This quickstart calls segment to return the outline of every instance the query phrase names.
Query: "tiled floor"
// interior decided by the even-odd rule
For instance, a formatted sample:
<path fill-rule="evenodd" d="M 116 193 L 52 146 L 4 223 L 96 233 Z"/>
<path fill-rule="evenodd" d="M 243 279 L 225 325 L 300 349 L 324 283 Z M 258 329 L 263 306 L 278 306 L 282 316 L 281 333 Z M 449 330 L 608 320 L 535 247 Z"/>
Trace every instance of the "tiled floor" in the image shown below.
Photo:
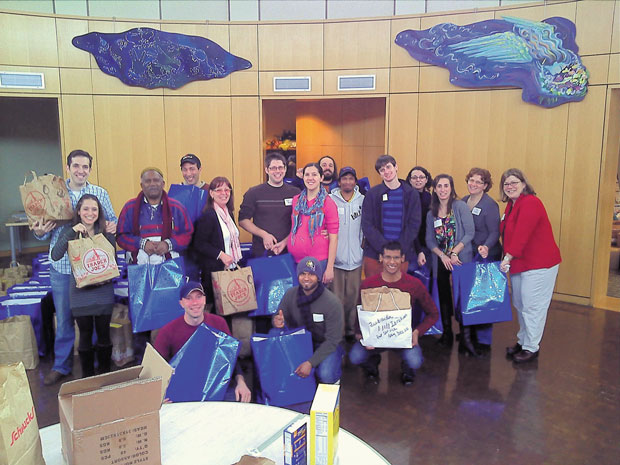
<path fill-rule="evenodd" d="M 459 355 L 455 346 L 452 350 L 440 348 L 431 337 L 422 338 L 425 363 L 418 373 L 413 387 L 402 386 L 399 381 L 399 359 L 389 354 L 380 365 L 381 380 L 378 385 L 366 385 L 359 369 L 346 363 L 342 380 L 341 426 L 365 440 L 395 465 L 419 464 L 466 465 L 505 464 L 618 465 L 620 454 L 620 313 L 561 303 L 552 303 L 539 360 L 526 366 L 515 366 L 504 358 L 504 347 L 513 344 L 517 326 L 515 322 L 496 324 L 491 356 L 478 360 Z M 39 368 L 28 372 L 40 427 L 58 422 L 57 393 L 60 386 L 43 387 L 42 380 L 51 363 L 43 360 Z"/>

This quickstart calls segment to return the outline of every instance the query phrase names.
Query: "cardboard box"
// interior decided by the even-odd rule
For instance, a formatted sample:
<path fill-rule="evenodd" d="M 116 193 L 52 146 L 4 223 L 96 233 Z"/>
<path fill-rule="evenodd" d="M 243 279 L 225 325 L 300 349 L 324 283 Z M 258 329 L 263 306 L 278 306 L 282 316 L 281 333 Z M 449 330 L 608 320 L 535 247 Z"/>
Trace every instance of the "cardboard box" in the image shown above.
<path fill-rule="evenodd" d="M 340 385 L 324 384 L 319 384 L 314 398 L 310 412 L 310 465 L 335 465 L 337 463 L 337 453 L 339 426 L 340 402 Z"/>
<path fill-rule="evenodd" d="M 162 357 L 151 346 L 147 344 L 143 365 L 66 383 L 62 385 L 59 394 L 59 410 L 63 456 L 68 465 L 88 465 L 92 464 L 107 465 L 128 465 L 132 464 L 161 465 L 159 410 L 173 370 Z"/>

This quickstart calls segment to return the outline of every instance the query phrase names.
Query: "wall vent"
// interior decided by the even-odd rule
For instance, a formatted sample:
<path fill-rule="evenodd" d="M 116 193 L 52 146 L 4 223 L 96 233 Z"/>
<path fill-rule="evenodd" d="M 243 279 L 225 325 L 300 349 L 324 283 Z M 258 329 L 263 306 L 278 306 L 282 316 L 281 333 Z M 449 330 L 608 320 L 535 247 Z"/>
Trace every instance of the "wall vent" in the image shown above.
<path fill-rule="evenodd" d="M 0 88 L 17 88 L 40 89 L 45 89 L 44 77 L 43 73 L 10 72 L 4 72 L 0 71 Z"/>
<path fill-rule="evenodd" d="M 374 90 L 375 90 L 375 85 L 376 75 L 353 75 L 349 76 L 338 76 L 338 90 L 341 91 Z"/>
<path fill-rule="evenodd" d="M 274 92 L 282 92 L 311 91 L 311 77 L 307 76 L 299 77 L 274 77 Z"/>

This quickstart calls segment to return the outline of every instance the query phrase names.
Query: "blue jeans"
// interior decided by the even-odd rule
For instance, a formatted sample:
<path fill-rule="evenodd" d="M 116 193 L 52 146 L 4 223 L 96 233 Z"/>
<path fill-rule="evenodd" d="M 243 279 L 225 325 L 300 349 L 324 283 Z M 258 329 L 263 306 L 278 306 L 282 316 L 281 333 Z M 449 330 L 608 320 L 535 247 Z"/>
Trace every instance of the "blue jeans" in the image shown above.
<path fill-rule="evenodd" d="M 57 325 L 54 346 L 54 361 L 53 370 L 57 371 L 65 375 L 71 373 L 73 365 L 73 348 L 75 337 L 75 332 L 73 319 L 70 307 L 69 297 L 70 275 L 60 273 L 50 266 L 50 279 L 54 304 L 56 313 Z"/>
<path fill-rule="evenodd" d="M 398 353 L 401 358 L 401 368 L 403 372 L 411 372 L 420 368 L 423 362 L 422 352 L 419 345 L 417 345 L 409 349 L 387 349 L 383 348 L 368 350 L 358 341 L 353 346 L 349 354 L 349 358 L 352 364 L 357 365 L 362 365 L 363 367 L 372 371 L 376 371 L 381 359 L 381 353 L 389 350 Z"/>

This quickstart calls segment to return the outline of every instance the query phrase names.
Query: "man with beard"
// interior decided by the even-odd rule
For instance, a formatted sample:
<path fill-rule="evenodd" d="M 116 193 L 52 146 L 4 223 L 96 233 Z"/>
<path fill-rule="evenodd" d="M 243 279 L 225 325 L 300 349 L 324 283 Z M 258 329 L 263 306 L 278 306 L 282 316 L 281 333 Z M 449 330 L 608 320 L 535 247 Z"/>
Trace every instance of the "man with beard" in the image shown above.
<path fill-rule="evenodd" d="M 322 184 L 326 189 L 329 192 L 338 187 L 338 181 L 335 176 L 336 171 L 337 169 L 335 160 L 329 155 L 325 155 L 319 160 L 319 164 L 323 170 L 323 180 Z"/>
<path fill-rule="evenodd" d="M 297 375 L 304 378 L 310 375 L 312 368 L 316 368 L 316 377 L 319 382 L 329 384 L 337 383 L 340 379 L 342 371 L 342 359 L 345 351 L 341 345 L 344 327 L 343 308 L 337 297 L 322 284 L 322 277 L 323 271 L 320 263 L 315 257 L 305 257 L 298 263 L 297 270 L 299 285 L 288 290 L 280 302 L 279 311 L 272 319 L 272 334 L 278 329 L 282 329 L 286 326 L 290 328 L 305 327 L 312 335 L 314 352 L 310 359 L 300 364 L 295 371 Z"/>

